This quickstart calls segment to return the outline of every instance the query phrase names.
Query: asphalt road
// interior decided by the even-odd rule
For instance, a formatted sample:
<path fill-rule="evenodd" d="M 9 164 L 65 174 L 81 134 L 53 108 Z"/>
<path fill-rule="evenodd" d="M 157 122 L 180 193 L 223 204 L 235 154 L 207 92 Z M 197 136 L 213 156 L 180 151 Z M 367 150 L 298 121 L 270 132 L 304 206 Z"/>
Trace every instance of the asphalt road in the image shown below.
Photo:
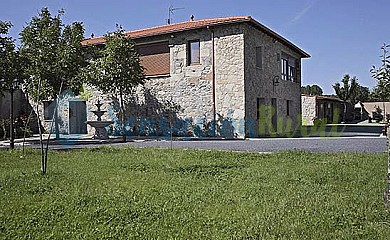
<path fill-rule="evenodd" d="M 251 152 L 273 152 L 295 150 L 300 150 L 314 152 L 357 152 L 382 153 L 387 150 L 386 137 L 340 137 L 338 138 L 285 138 L 271 139 L 273 138 L 263 139 L 235 140 L 193 141 L 173 141 L 172 143 L 170 141 L 139 141 L 126 143 L 126 145 L 137 147 L 153 147 L 170 148 L 171 144 L 173 148 L 220 150 Z"/>
<path fill-rule="evenodd" d="M 152 147 L 167 148 L 174 147 L 172 148 L 193 149 L 219 150 L 250 152 L 260 152 L 265 153 L 282 151 L 299 150 L 313 152 L 357 152 L 382 153 L 387 150 L 386 137 L 370 136 L 334 137 L 323 138 L 319 137 L 301 138 L 269 138 L 238 140 L 198 140 L 176 141 L 148 139 L 149 140 L 130 140 L 125 143 L 118 142 L 114 143 L 101 143 L 95 140 L 89 141 L 84 140 L 73 142 L 65 142 L 61 144 L 53 142 L 50 146 L 51 149 L 65 150 L 66 149 L 89 148 L 111 145 L 114 146 Z M 30 142 L 25 145 L 28 147 L 39 148 L 39 144 Z M 1 142 L 0 149 L 4 149 L 8 148 L 9 142 Z M 15 142 L 15 148 L 21 148 L 22 142 Z"/>

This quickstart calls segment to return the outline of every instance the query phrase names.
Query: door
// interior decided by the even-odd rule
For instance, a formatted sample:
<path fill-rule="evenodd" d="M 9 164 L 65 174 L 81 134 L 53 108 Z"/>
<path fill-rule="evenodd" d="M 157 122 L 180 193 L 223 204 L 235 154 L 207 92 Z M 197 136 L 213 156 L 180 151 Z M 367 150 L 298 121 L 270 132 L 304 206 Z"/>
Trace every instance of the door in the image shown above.
<path fill-rule="evenodd" d="M 87 117 L 86 102 L 84 101 L 69 101 L 69 134 L 86 134 L 87 132 L 87 123 L 86 125 Z"/>
<path fill-rule="evenodd" d="M 260 136 L 264 136 L 267 134 L 266 129 L 266 125 L 267 121 L 266 117 L 267 113 L 267 109 L 265 103 L 265 98 L 257 98 L 257 112 L 258 130 L 258 135 Z"/>
<path fill-rule="evenodd" d="M 277 100 L 276 98 L 272 98 L 271 102 L 273 114 L 271 118 L 272 128 L 270 132 L 276 133 L 277 131 L 277 111 L 278 113 L 277 104 Z"/>

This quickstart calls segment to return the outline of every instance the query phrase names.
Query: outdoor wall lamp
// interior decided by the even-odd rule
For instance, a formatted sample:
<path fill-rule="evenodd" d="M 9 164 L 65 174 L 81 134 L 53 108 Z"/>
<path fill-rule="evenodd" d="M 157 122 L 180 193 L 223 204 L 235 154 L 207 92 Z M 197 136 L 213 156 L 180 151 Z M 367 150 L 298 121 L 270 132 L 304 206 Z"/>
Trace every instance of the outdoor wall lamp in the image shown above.
<path fill-rule="evenodd" d="M 272 80 L 273 84 L 273 86 L 278 86 L 280 77 L 278 76 L 274 76 Z"/>
<path fill-rule="evenodd" d="M 0 79 L 0 87 L 4 89 L 10 93 L 10 114 L 9 118 L 10 122 L 10 149 L 14 149 L 14 132 L 13 125 L 14 123 L 13 114 L 14 116 L 13 111 L 14 106 L 13 105 L 14 91 L 18 89 L 19 89 L 19 81 L 16 79 L 13 80 L 11 85 L 6 83 L 5 79 Z"/>

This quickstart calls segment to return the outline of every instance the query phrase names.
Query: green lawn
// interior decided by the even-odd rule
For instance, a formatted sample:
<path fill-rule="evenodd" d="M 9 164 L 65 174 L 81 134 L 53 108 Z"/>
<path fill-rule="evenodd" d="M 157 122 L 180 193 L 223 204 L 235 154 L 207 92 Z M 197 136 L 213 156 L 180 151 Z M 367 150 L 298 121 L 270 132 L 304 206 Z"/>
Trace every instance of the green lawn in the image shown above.
<path fill-rule="evenodd" d="M 319 154 L 300 152 L 292 152 L 273 154 L 261 154 L 209 151 L 120 148 L 105 148 L 58 152 L 52 151 L 49 157 L 47 176 L 40 176 L 40 152 L 30 150 L 24 158 L 19 151 L 0 151 L 0 239 L 125 239 L 129 238 L 192 239 L 262 238 L 267 239 L 338 239 L 343 238 L 390 239 L 390 213 L 385 210 L 382 197 L 386 181 L 387 162 L 385 154 Z"/>

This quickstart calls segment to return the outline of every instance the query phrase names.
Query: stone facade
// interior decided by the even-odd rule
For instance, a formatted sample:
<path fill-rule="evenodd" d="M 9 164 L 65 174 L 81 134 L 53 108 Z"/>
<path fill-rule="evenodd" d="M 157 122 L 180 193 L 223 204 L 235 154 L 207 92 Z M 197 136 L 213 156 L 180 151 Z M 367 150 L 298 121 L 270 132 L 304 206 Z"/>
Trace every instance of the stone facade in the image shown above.
<path fill-rule="evenodd" d="M 245 113 L 245 117 L 247 121 L 247 134 L 254 136 L 258 136 L 257 131 L 260 123 L 257 114 L 257 99 L 262 99 L 264 104 L 268 106 L 272 106 L 272 99 L 276 100 L 274 116 L 277 120 L 276 126 L 273 126 L 279 134 L 294 132 L 295 128 L 299 128 L 300 122 L 299 116 L 301 112 L 300 88 L 301 84 L 301 56 L 291 49 L 274 38 L 257 29 L 249 25 L 245 25 Z M 294 57 L 298 63 L 297 70 L 297 77 L 294 82 L 290 81 L 281 80 L 280 76 L 281 72 L 281 55 L 284 53 Z M 261 47 L 263 60 L 261 69 L 256 66 L 256 47 Z M 286 127 L 288 121 L 291 121 L 291 127 Z M 289 113 L 287 113 L 287 100 L 289 103 Z M 275 83 L 276 79 L 280 83 Z M 263 134 L 268 135 L 267 131 Z M 251 125 L 249 121 L 253 121 Z"/>
<path fill-rule="evenodd" d="M 196 134 L 196 129 L 202 129 L 202 134 L 209 136 L 214 136 L 214 130 L 206 131 L 214 119 L 214 105 L 215 105 L 217 136 L 245 138 L 263 135 L 269 135 L 270 131 L 259 133 L 260 124 L 269 124 L 259 122 L 259 98 L 262 105 L 275 107 L 278 126 L 274 126 L 273 132 L 281 133 L 293 131 L 300 123 L 299 117 L 301 112 L 300 86 L 301 80 L 301 57 L 309 57 L 286 40 L 270 30 L 264 31 L 265 27 L 253 26 L 254 21 L 249 18 L 245 18 L 247 22 L 237 22 L 197 28 L 184 31 L 177 31 L 167 34 L 158 34 L 134 39 L 137 45 L 152 43 L 167 42 L 169 46 L 170 64 L 170 74 L 155 76 L 148 76 L 144 86 L 137 88 L 136 93 L 127 106 L 126 134 L 150 134 L 163 135 L 168 132 L 163 130 L 163 126 L 180 130 L 183 135 L 183 130 L 190 129 L 189 135 Z M 88 110 L 88 120 L 96 119 L 91 112 L 98 97 L 104 103 L 103 110 L 107 110 L 104 120 L 113 120 L 114 124 L 110 133 L 115 135 L 119 126 L 117 101 L 107 96 L 102 96 L 95 91 L 93 95 L 86 103 Z M 296 60 L 296 77 L 294 81 L 281 80 L 281 55 L 287 55 Z M 189 42 L 194 40 L 200 41 L 200 60 L 198 64 L 188 64 Z M 257 68 L 256 48 L 262 48 L 262 68 Z M 270 115 L 268 121 L 274 118 Z M 283 125 L 290 125 L 289 129 Z"/>
<path fill-rule="evenodd" d="M 205 121 L 209 122 L 213 120 L 213 98 L 212 83 L 213 79 L 212 68 L 213 55 L 212 52 L 212 31 L 214 35 L 215 77 L 215 99 L 216 113 L 222 118 L 229 118 L 234 131 L 230 134 L 231 136 L 244 137 L 244 122 L 242 121 L 245 117 L 244 70 L 244 25 L 235 25 L 237 26 L 221 27 L 211 30 L 203 29 L 179 33 L 169 37 L 171 61 L 170 68 L 171 73 L 169 76 L 155 77 L 149 77 L 146 81 L 144 88 L 138 89 L 137 94 L 138 104 L 145 103 L 144 95 L 146 90 L 156 98 L 155 103 L 165 103 L 171 101 L 179 106 L 182 111 L 178 111 L 175 117 L 182 119 L 191 119 L 195 125 L 199 125 Z M 189 65 L 187 53 L 188 51 L 188 40 L 200 40 L 200 65 Z M 141 109 L 134 107 L 129 110 L 128 115 L 132 116 L 136 115 L 148 118 L 152 116 L 144 111 L 147 109 Z M 162 36 L 137 41 L 138 44 L 157 41 L 166 41 L 167 39 Z M 156 106 L 150 106 L 150 102 L 147 108 L 159 108 Z"/>
<path fill-rule="evenodd" d="M 316 110 L 317 106 L 316 101 L 316 96 L 310 96 L 302 95 L 301 100 L 302 98 L 302 125 L 314 125 L 314 119 L 315 119 L 317 115 Z"/>

